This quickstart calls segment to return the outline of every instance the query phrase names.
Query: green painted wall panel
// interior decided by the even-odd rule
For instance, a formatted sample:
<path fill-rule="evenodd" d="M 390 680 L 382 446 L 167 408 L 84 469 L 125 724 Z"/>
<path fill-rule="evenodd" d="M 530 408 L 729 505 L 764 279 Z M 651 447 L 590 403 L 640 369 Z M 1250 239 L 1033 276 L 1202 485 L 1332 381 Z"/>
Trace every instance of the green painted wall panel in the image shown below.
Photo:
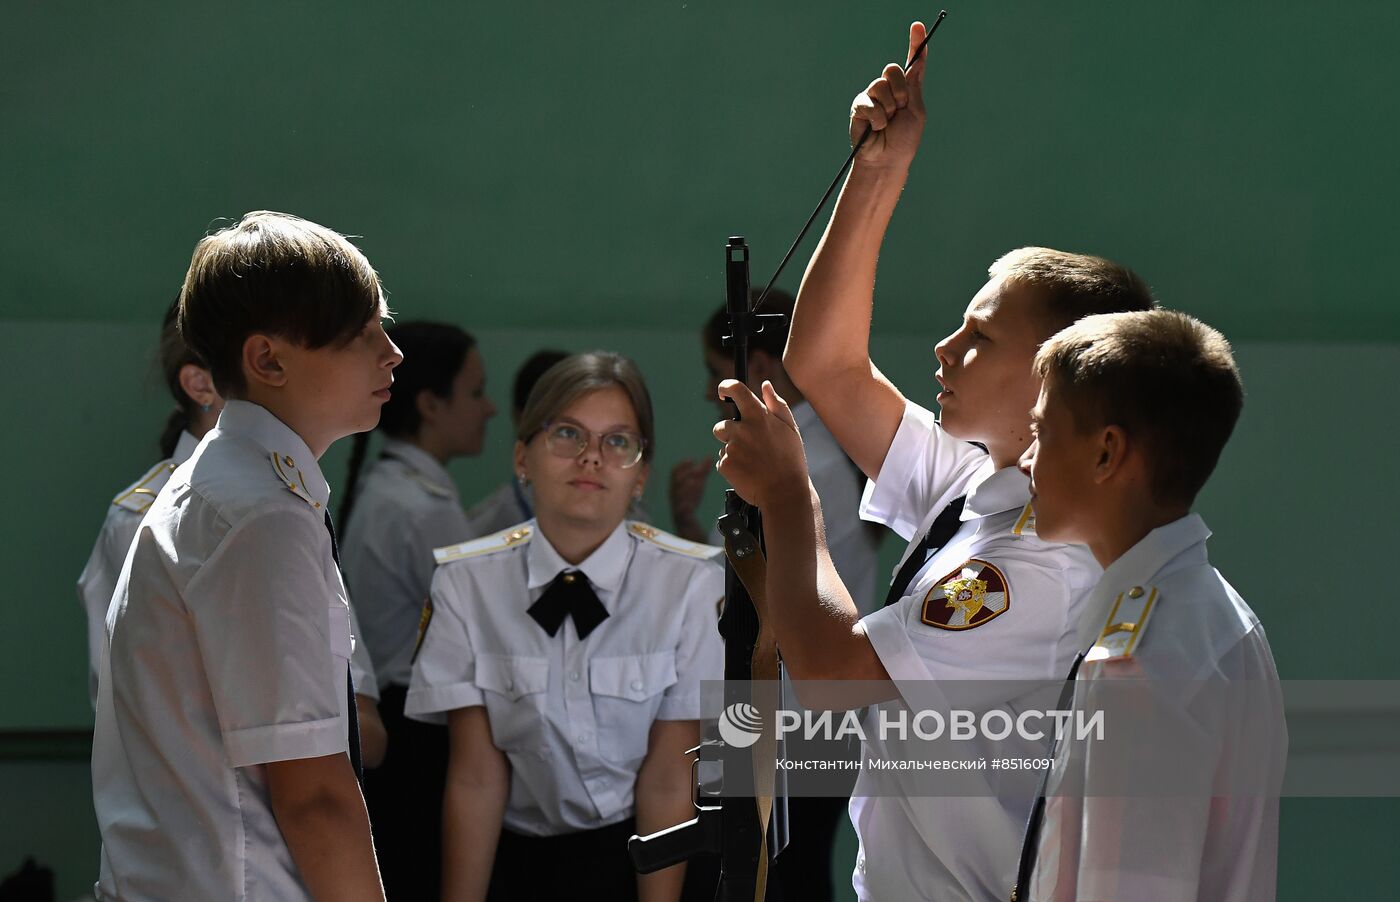
<path fill-rule="evenodd" d="M 399 304 L 488 326 L 674 328 L 676 304 L 706 302 L 720 291 L 715 246 L 734 231 L 752 238 L 756 271 L 769 273 L 844 155 L 846 104 L 885 62 L 901 56 L 906 21 L 930 6 L 817 2 L 534 3 L 500 5 L 238 4 L 24 4 L 6 13 L 12 41 L 1 58 L 0 231 L 6 278 L 0 282 L 0 318 L 142 321 L 147 299 L 173 293 L 195 239 L 218 218 L 266 207 L 299 213 L 360 236 Z M 927 137 L 887 249 L 878 329 L 895 334 L 926 329 L 928 305 L 970 295 L 988 261 L 1012 246 L 1038 242 L 1129 260 L 1172 303 L 1192 307 L 1239 339 L 1400 339 L 1388 262 L 1395 235 L 1390 208 L 1399 191 L 1394 4 L 1221 3 L 1129 4 L 1097 1 L 1071 4 L 979 3 L 954 7 L 932 46 Z"/>

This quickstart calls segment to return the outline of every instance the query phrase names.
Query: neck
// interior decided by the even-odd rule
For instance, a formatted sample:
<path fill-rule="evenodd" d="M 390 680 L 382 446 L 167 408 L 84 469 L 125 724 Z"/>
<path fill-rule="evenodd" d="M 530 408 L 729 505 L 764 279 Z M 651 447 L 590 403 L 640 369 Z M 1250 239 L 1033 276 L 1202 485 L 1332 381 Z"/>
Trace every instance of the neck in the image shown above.
<path fill-rule="evenodd" d="M 329 433 L 318 425 L 314 418 L 298 410 L 297 406 L 288 402 L 284 396 L 263 386 L 250 386 L 244 400 L 258 405 L 264 408 L 299 436 L 305 443 L 315 458 L 319 460 L 332 443 L 343 435 Z"/>
<path fill-rule="evenodd" d="M 190 418 L 187 430 L 195 439 L 201 439 L 217 424 L 218 413 L 212 410 L 207 412 L 197 407 Z"/>
<path fill-rule="evenodd" d="M 1155 529 L 1177 520 L 1189 513 L 1189 507 L 1159 505 L 1149 502 L 1138 504 L 1129 504 L 1107 513 L 1101 518 L 1104 525 L 1097 536 L 1086 544 L 1101 567 L 1106 569 Z"/>
<path fill-rule="evenodd" d="M 416 436 L 402 438 L 402 440 L 414 445 L 431 456 L 441 464 L 445 465 L 451 456 L 444 441 L 427 429 L 421 429 Z"/>
<path fill-rule="evenodd" d="M 1017 465 L 1021 457 L 1030 445 L 1029 437 L 1021 435 L 1011 435 L 1003 437 L 991 438 L 983 440 L 993 463 L 998 470 Z"/>
<path fill-rule="evenodd" d="M 560 556 L 570 565 L 577 565 L 586 559 L 604 543 L 616 527 L 616 523 L 601 525 L 567 520 L 546 511 L 538 511 L 537 523 L 541 532 Z"/>

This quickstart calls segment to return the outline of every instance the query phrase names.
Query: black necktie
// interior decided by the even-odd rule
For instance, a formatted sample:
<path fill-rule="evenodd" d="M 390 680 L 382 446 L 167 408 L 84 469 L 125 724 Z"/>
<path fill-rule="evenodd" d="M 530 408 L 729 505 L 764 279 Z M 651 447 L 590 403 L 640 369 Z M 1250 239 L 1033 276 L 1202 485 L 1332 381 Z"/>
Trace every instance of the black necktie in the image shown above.
<path fill-rule="evenodd" d="M 891 584 L 884 603 L 886 607 L 901 599 L 915 575 L 933 554 L 946 545 L 961 525 L 960 516 L 966 503 L 966 494 L 951 501 L 932 523 L 920 542 L 909 554 Z"/>
<path fill-rule="evenodd" d="M 358 779 L 362 781 L 363 777 L 357 707 L 352 671 L 347 667 L 348 750 L 353 769 Z M 339 569 L 340 561 L 337 538 L 329 510 L 327 509 L 324 522 L 330 538 L 333 559 Z"/>
<path fill-rule="evenodd" d="M 582 640 L 609 615 L 584 574 L 575 570 L 565 570 L 558 574 L 535 603 L 527 611 L 551 637 L 556 635 L 566 616 L 572 616 L 578 636 Z"/>
<path fill-rule="evenodd" d="M 1016 883 L 1010 898 L 1015 902 L 1029 892 L 1029 886 L 1036 859 L 1046 804 L 1046 793 L 1053 767 L 1047 769 L 1042 779 L 1036 800 L 1029 816 L 1018 865 Z M 1068 711 L 1073 698 L 1074 682 L 1079 668 L 1085 658 L 1085 652 L 1080 652 L 1076 657 L 1068 674 L 1057 703 L 1057 710 Z M 1059 742 L 1058 736 L 1052 745 L 1050 757 L 1052 761 L 1056 758 Z"/>

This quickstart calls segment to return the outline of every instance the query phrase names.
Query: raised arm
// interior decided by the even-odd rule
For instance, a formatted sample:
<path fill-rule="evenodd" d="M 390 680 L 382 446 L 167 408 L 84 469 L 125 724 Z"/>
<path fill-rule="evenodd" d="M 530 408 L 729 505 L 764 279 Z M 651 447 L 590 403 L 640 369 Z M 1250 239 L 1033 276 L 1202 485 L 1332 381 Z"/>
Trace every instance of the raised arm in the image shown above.
<path fill-rule="evenodd" d="M 479 705 L 449 712 L 449 758 L 443 805 L 443 860 L 442 899 L 446 902 L 485 900 L 509 792 L 510 768 L 505 756 L 493 743 L 486 709 Z"/>
<path fill-rule="evenodd" d="M 871 478 L 876 478 L 904 413 L 904 395 L 871 363 L 869 346 L 874 284 L 879 251 L 920 140 L 925 119 L 922 86 L 925 65 L 921 56 L 906 77 L 900 65 L 892 62 L 852 103 L 850 127 L 853 144 L 868 126 L 874 131 L 856 159 L 822 239 L 808 267 L 799 292 L 784 357 L 785 369 L 852 460 Z M 910 29 L 910 54 L 925 39 L 925 26 L 915 22 Z"/>

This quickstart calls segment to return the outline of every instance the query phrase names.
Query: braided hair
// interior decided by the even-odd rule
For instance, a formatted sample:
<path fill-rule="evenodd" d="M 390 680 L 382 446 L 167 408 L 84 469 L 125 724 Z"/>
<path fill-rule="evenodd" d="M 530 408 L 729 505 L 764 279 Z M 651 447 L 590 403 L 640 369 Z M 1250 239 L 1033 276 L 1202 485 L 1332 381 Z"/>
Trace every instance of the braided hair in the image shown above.
<path fill-rule="evenodd" d="M 185 343 L 177 327 L 179 300 L 178 296 L 164 315 L 158 353 L 162 376 L 175 404 L 167 419 L 159 440 L 160 455 L 165 459 L 172 457 L 181 434 L 189 429 L 192 423 L 197 404 L 185 391 L 180 382 L 180 373 L 184 366 L 192 364 L 207 369 L 204 363 Z"/>

